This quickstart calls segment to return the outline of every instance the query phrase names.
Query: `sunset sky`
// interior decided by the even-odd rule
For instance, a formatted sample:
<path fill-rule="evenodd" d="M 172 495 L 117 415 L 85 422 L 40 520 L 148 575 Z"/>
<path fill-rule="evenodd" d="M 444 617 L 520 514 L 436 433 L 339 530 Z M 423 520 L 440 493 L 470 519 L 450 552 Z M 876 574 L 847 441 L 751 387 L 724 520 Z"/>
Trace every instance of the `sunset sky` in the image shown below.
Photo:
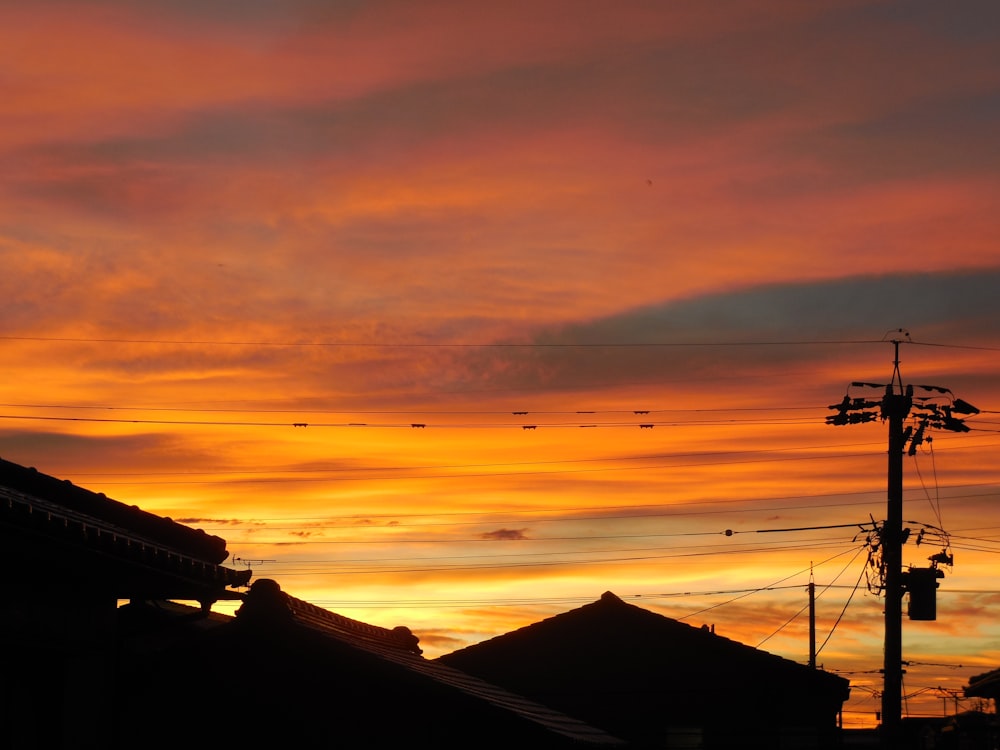
<path fill-rule="evenodd" d="M 908 713 L 940 715 L 971 676 L 1000 665 L 1000 3 L 983 2 L 544 0 L 478 3 L 456 0 L 247 0 L 0 3 L 0 355 L 0 456 L 226 538 L 233 564 L 277 580 L 288 593 L 369 623 L 410 626 L 430 658 L 597 599 L 604 592 L 802 663 L 808 659 L 807 582 L 816 580 L 819 663 L 852 679 L 846 726 L 872 725 L 882 679 L 882 600 L 866 587 L 867 531 L 886 515 L 886 424 L 825 425 L 843 395 L 879 397 L 851 381 L 889 383 L 899 345 L 903 383 L 943 386 L 980 408 L 967 433 L 939 432 L 904 464 L 907 525 L 930 541 L 904 547 L 904 563 L 920 566 L 945 547 L 955 555 L 940 586 L 937 622 L 903 622 Z"/>

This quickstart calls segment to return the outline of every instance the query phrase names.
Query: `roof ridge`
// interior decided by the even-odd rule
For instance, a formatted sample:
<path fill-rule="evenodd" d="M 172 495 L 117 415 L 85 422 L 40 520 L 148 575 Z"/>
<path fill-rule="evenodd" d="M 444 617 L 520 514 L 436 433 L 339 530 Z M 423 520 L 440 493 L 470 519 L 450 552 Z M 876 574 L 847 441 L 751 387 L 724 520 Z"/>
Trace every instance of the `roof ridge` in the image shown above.
<path fill-rule="evenodd" d="M 121 536 L 130 536 L 138 541 L 183 553 L 187 557 L 218 566 L 227 559 L 226 540 L 185 524 L 109 497 L 103 493 L 94 491 L 37 470 L 0 458 L 0 491 L 11 506 L 16 503 L 29 507 L 38 506 L 50 516 L 58 516 Z"/>
<path fill-rule="evenodd" d="M 406 626 L 398 626 L 392 629 L 356 620 L 295 597 L 283 591 L 278 583 L 272 579 L 262 578 L 253 582 L 245 601 L 246 612 L 265 612 L 264 616 L 281 615 L 281 607 L 295 621 L 314 630 L 338 637 L 351 636 L 371 647 L 408 651 L 418 655 L 423 651 L 418 647 L 419 639 Z"/>
<path fill-rule="evenodd" d="M 266 578 L 255 581 L 247 595 L 244 606 L 237 614 L 237 622 L 241 617 L 258 618 L 263 622 L 290 622 L 356 649 L 363 650 L 381 659 L 412 671 L 441 684 L 509 711 L 561 735 L 586 744 L 621 745 L 621 741 L 587 723 L 438 661 L 427 660 L 421 654 L 417 637 L 406 627 L 386 628 L 352 619 L 287 594 L 275 580 Z"/>

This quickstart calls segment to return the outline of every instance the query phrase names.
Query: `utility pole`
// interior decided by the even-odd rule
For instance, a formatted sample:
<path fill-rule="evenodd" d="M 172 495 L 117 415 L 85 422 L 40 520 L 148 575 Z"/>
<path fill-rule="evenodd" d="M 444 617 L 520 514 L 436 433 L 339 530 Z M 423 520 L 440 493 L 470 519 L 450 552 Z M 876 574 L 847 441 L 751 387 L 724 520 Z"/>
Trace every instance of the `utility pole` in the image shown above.
<path fill-rule="evenodd" d="M 883 733 L 886 737 L 886 747 L 895 747 L 901 724 L 902 686 L 902 606 L 903 482 L 904 422 L 912 407 L 912 386 L 903 391 L 902 384 L 891 383 L 887 386 L 882 405 L 882 418 L 889 422 L 887 489 L 887 513 L 882 532 L 885 595 L 884 616 L 884 682 L 882 698 Z M 898 380 L 898 340 L 895 344 L 894 378 Z"/>
<path fill-rule="evenodd" d="M 900 373 L 899 345 L 904 339 L 895 336 L 891 341 L 894 347 L 893 372 L 889 384 L 853 382 L 851 388 L 885 390 L 880 400 L 851 396 L 850 388 L 842 403 L 830 406 L 839 413 L 826 419 L 828 424 L 839 425 L 863 423 L 880 419 L 888 425 L 887 515 L 878 535 L 881 551 L 881 580 L 885 596 L 884 617 L 884 681 L 881 704 L 881 735 L 883 748 L 899 747 L 902 712 L 902 598 L 910 577 L 902 571 L 902 547 L 908 535 L 903 528 L 903 454 L 915 455 L 928 427 L 963 432 L 970 430 L 955 414 L 976 414 L 980 410 L 954 396 L 949 389 L 936 386 L 904 385 Z M 943 577 L 932 557 L 934 577 Z M 909 339 L 909 335 L 901 328 L 895 332 Z M 931 395 L 914 396 L 915 389 Z M 905 426 L 914 409 L 913 424 Z M 935 589 L 938 584 L 931 577 L 931 583 Z"/>
<path fill-rule="evenodd" d="M 809 608 L 809 667 L 816 669 L 816 623 L 815 600 L 815 583 L 811 572 L 808 586 Z"/>

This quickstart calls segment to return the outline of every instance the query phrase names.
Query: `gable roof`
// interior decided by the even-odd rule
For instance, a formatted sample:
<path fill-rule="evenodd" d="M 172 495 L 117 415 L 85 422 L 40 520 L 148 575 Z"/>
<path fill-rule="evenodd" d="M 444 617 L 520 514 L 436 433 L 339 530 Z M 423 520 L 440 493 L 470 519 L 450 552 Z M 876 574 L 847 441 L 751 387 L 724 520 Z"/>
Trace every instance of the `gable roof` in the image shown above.
<path fill-rule="evenodd" d="M 752 668 L 763 673 L 823 684 L 846 696 L 847 679 L 808 667 L 716 634 L 705 627 L 695 627 L 628 603 L 606 591 L 597 601 L 440 657 L 444 663 L 500 660 L 514 653 L 523 654 L 531 653 L 544 660 L 582 657 L 581 670 L 655 671 L 664 668 L 702 672 L 710 665 L 724 666 L 730 676 L 742 668 Z"/>
<path fill-rule="evenodd" d="M 354 620 L 285 594 L 274 580 L 260 579 L 253 584 L 243 606 L 237 613 L 237 620 L 284 620 L 414 673 L 429 681 L 536 725 L 545 731 L 562 737 L 574 744 L 605 746 L 621 746 L 621 741 L 576 719 L 572 718 L 504 689 L 441 663 L 424 659 L 416 637 L 406 626 L 389 629 Z"/>
<path fill-rule="evenodd" d="M 597 601 L 441 657 L 439 661 L 522 693 L 630 740 L 669 721 L 697 724 L 714 720 L 723 704 L 727 713 L 755 721 L 774 721 L 778 713 L 790 721 L 808 724 L 831 724 L 849 692 L 847 679 L 796 663 L 625 602 L 608 591 Z"/>
<path fill-rule="evenodd" d="M 5 558 L 17 561 L 23 583 L 34 591 L 53 587 L 72 592 L 70 580 L 77 579 L 86 589 L 99 588 L 115 598 L 183 598 L 208 601 L 235 596 L 224 588 L 243 585 L 249 580 L 249 572 L 220 567 L 228 555 L 225 540 L 117 501 L 29 468 L 0 459 L 0 533 Z"/>
<path fill-rule="evenodd" d="M 244 716 L 239 726 L 209 722 L 201 737 L 205 744 L 258 741 L 261 736 L 279 735 L 287 746 L 337 745 L 382 747 L 409 746 L 502 748 L 517 745 L 558 748 L 622 746 L 622 742 L 602 731 L 457 670 L 422 658 L 417 638 L 406 628 L 387 629 L 348 618 L 287 595 L 274 580 L 255 581 L 234 619 L 194 633 L 192 629 L 156 653 L 139 654 L 130 664 L 127 682 L 132 686 L 122 711 L 124 735 L 151 725 L 163 726 L 164 718 L 183 712 L 188 705 L 210 704 L 216 716 Z M 173 746 L 171 737 L 158 737 L 156 747 Z"/>

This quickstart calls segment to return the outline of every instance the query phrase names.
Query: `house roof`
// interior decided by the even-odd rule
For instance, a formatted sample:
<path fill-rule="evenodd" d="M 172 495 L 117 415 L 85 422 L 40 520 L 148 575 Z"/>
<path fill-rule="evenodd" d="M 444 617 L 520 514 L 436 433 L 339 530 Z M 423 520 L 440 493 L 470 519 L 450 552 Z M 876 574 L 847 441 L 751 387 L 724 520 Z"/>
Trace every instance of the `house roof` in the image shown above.
<path fill-rule="evenodd" d="M 571 743 L 592 746 L 619 746 L 625 744 L 604 732 L 507 690 L 439 662 L 429 661 L 422 657 L 418 639 L 406 626 L 389 629 L 354 620 L 285 594 L 277 583 L 268 579 L 260 579 L 252 585 L 244 603 L 237 614 L 237 622 L 281 622 L 290 623 L 398 666 L 427 680 L 535 725 L 549 733 L 560 736 Z"/>
<path fill-rule="evenodd" d="M 45 589 L 49 583 L 65 591 L 73 588 L 66 582 L 75 578 L 88 588 L 100 587 L 116 598 L 185 598 L 209 601 L 233 595 L 224 588 L 246 584 L 250 573 L 221 567 L 228 554 L 225 540 L 117 501 L 29 468 L 0 459 L 0 537 L 4 542 L 4 555 L 16 561 L 25 574 L 20 578 L 34 590 Z"/>
<path fill-rule="evenodd" d="M 439 661 L 522 693 L 631 740 L 630 730 L 639 724 L 661 727 L 666 717 L 693 722 L 716 713 L 723 701 L 730 715 L 771 715 L 783 710 L 796 721 L 819 723 L 831 721 L 850 692 L 847 679 L 808 667 L 715 634 L 711 629 L 694 627 L 625 602 L 608 591 L 597 601 L 441 657 Z"/>
<path fill-rule="evenodd" d="M 170 607 L 167 616 L 182 621 L 173 626 L 163 621 L 164 610 L 144 606 L 129 616 L 133 621 L 124 680 L 130 687 L 123 699 L 121 734 L 127 737 L 149 726 L 170 727 L 169 717 L 186 713 L 190 706 L 209 705 L 215 717 L 238 717 L 238 723 L 210 721 L 198 731 L 204 747 L 220 742 L 256 745 L 262 736 L 280 736 L 287 746 L 405 746 L 505 748 L 517 745 L 552 748 L 621 746 L 625 743 L 583 722 L 421 656 L 418 640 L 407 628 L 383 628 L 333 613 L 286 594 L 273 580 L 261 579 L 252 585 L 235 617 L 225 621 L 192 620 L 193 611 Z M 175 747 L 180 734 L 159 729 L 150 747 Z"/>
<path fill-rule="evenodd" d="M 665 667 L 676 673 L 687 670 L 702 674 L 709 665 L 723 666 L 730 677 L 743 667 L 753 667 L 758 674 L 776 675 L 821 684 L 846 698 L 848 681 L 841 677 L 803 665 L 716 634 L 706 626 L 695 627 L 628 603 L 611 592 L 606 592 L 597 601 L 441 657 L 440 661 L 450 664 L 501 661 L 513 653 L 535 653 L 541 659 L 557 659 L 564 656 L 583 657 L 582 665 L 585 670 L 657 671 Z"/>
<path fill-rule="evenodd" d="M 969 682 L 964 690 L 966 697 L 1000 698 L 1000 669 L 996 669 L 969 678 Z"/>

